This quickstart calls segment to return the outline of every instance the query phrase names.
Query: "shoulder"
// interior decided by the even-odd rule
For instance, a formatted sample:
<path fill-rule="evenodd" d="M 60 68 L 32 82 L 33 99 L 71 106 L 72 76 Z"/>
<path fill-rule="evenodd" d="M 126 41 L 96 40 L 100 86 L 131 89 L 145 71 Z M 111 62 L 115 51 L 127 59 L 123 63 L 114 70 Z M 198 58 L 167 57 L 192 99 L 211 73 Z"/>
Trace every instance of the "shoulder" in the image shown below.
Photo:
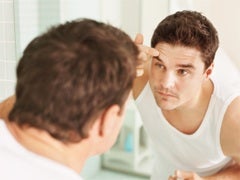
<path fill-rule="evenodd" d="M 220 134 L 222 148 L 225 155 L 236 157 L 237 155 L 240 160 L 240 143 L 239 139 L 240 135 L 240 113 L 239 109 L 240 105 L 240 96 L 238 96 L 230 103 L 224 116 L 224 117 L 221 130 L 221 136 Z"/>

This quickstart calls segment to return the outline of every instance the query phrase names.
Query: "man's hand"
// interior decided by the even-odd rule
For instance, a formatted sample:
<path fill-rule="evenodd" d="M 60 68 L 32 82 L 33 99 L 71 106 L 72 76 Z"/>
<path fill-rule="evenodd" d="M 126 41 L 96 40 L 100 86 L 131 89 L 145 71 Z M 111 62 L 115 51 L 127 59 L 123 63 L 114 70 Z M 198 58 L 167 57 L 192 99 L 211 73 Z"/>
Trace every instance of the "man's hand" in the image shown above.
<path fill-rule="evenodd" d="M 140 52 L 138 57 L 139 59 L 139 65 L 137 67 L 137 76 L 139 76 L 143 75 L 144 71 L 144 63 L 151 59 L 151 57 L 155 56 L 159 56 L 159 52 L 156 49 L 143 45 L 143 35 L 141 34 L 137 34 L 134 43 L 135 41 L 135 43 L 138 47 Z"/>
<path fill-rule="evenodd" d="M 169 177 L 169 179 L 167 180 L 204 180 L 204 178 L 202 178 L 195 173 L 194 172 L 190 172 L 177 170 L 178 171 L 175 171 L 174 175 Z"/>

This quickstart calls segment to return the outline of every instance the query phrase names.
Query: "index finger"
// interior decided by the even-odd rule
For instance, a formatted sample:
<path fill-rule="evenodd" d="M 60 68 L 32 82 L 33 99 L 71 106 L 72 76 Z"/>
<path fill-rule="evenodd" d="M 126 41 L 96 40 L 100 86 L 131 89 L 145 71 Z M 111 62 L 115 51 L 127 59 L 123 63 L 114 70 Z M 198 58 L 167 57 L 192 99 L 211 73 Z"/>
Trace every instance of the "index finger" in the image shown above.
<path fill-rule="evenodd" d="M 155 56 L 159 56 L 159 51 L 154 48 L 149 47 L 148 52 L 148 54 L 155 57 Z"/>
<path fill-rule="evenodd" d="M 146 53 L 147 55 L 154 56 L 159 56 L 159 51 L 157 49 L 147 46 L 143 45 L 139 45 L 139 47 L 140 51 Z"/>
<path fill-rule="evenodd" d="M 144 40 L 143 35 L 139 33 L 138 33 L 135 38 L 134 42 L 138 45 L 142 45 Z"/>

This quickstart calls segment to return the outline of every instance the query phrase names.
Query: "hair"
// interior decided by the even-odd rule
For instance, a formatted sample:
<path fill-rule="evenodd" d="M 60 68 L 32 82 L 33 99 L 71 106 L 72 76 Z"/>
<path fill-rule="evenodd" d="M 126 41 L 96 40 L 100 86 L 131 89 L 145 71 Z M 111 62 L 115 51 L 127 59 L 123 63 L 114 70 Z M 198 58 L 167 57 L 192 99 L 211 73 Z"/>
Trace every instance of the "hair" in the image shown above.
<path fill-rule="evenodd" d="M 80 19 L 53 27 L 45 33 L 31 41 L 24 51 L 17 68 L 16 102 L 9 116 L 10 121 L 15 123 L 22 127 L 32 127 L 47 131 L 53 137 L 64 142 L 78 142 L 82 139 L 87 137 L 89 124 L 102 112 L 114 104 L 119 105 L 122 109 L 131 90 L 136 73 L 138 51 L 137 47 L 126 33 L 108 24 L 88 19 Z"/>
<path fill-rule="evenodd" d="M 183 10 L 185 11 L 180 11 L 168 16 L 159 23 L 154 32 L 151 41 L 151 46 L 154 47 L 159 43 L 167 43 L 173 45 L 178 45 L 188 47 L 195 48 L 201 52 L 201 56 L 203 61 L 205 65 L 205 69 L 209 67 L 212 63 L 214 59 L 216 51 L 218 48 L 219 43 L 218 34 L 215 28 L 211 22 L 204 16 L 200 13 L 195 11 L 191 11 Z"/>

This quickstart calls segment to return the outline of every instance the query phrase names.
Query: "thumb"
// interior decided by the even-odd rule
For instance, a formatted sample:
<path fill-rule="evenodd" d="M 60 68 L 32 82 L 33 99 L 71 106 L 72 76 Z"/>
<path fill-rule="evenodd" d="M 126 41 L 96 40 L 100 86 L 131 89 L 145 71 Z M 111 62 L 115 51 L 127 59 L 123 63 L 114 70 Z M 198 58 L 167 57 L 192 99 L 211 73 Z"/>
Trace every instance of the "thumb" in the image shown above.
<path fill-rule="evenodd" d="M 142 34 L 138 33 L 135 38 L 134 42 L 138 45 L 142 45 L 143 43 L 143 41 L 144 39 Z"/>

